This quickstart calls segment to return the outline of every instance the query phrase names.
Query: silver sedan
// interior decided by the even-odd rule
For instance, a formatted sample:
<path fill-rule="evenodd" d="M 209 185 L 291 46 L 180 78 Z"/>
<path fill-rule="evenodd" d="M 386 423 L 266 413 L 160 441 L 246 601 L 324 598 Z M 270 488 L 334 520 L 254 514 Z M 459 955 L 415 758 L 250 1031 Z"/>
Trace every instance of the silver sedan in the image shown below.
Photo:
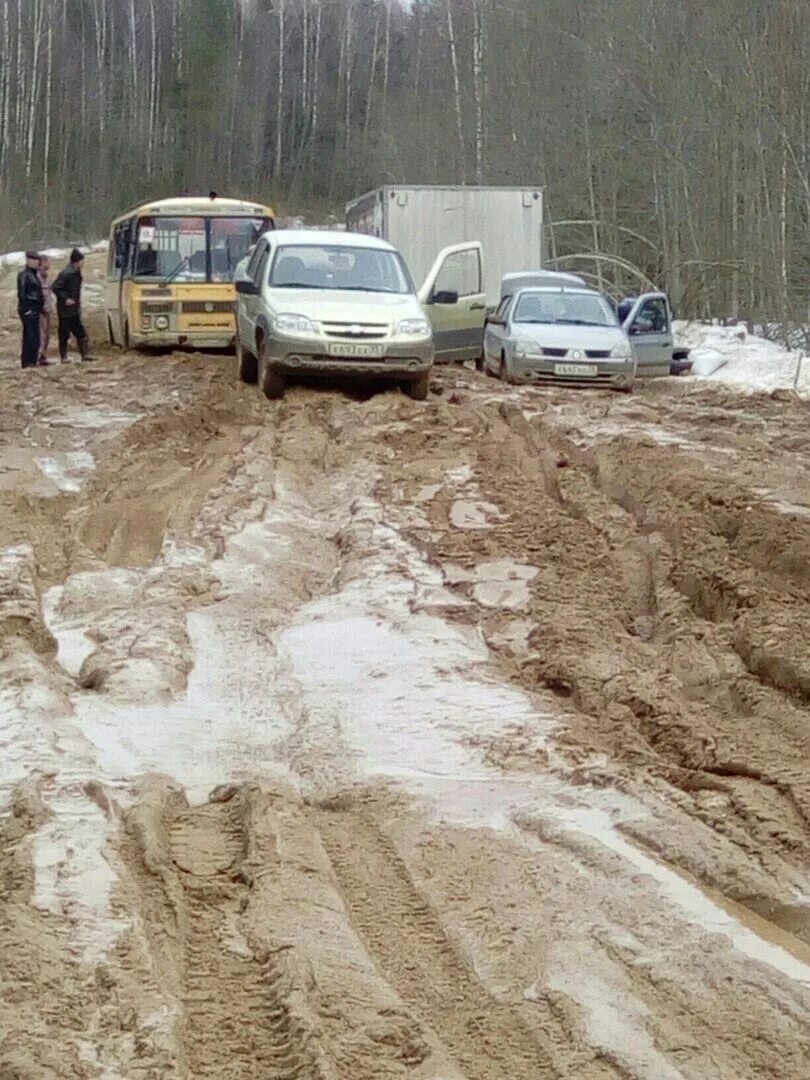
<path fill-rule="evenodd" d="M 632 344 L 610 304 L 602 294 L 572 280 L 571 284 L 523 288 L 504 296 L 495 312 L 487 318 L 484 337 L 483 363 L 485 370 L 510 383 L 560 383 L 574 385 L 604 386 L 625 391 L 632 390 L 636 375 L 636 361 Z"/>

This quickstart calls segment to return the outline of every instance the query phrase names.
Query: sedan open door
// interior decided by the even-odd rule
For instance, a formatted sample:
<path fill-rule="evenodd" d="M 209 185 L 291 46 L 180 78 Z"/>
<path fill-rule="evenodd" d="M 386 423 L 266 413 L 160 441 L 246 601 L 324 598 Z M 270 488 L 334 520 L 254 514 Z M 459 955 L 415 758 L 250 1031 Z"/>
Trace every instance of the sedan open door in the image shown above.
<path fill-rule="evenodd" d="M 673 356 L 673 340 L 669 302 L 665 293 L 649 293 L 638 296 L 623 323 L 623 327 L 630 339 L 637 361 L 637 372 L 640 377 L 669 375 Z"/>
<path fill-rule="evenodd" d="M 419 292 L 419 298 L 433 326 L 436 362 L 452 362 L 470 359 L 478 360 L 482 354 L 483 329 L 487 306 L 483 283 L 482 246 L 478 241 L 447 247 L 440 252 Z"/>

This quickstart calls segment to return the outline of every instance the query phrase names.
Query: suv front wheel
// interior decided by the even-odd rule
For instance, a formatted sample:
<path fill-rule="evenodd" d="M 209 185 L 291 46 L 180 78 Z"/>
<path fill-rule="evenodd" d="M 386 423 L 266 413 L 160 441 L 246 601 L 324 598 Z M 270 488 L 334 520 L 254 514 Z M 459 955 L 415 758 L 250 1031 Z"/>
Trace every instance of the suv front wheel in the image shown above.
<path fill-rule="evenodd" d="M 256 357 L 246 351 L 237 332 L 236 339 L 236 355 L 238 372 L 240 380 L 247 384 L 255 385 L 258 377 L 258 366 Z"/>
<path fill-rule="evenodd" d="M 423 401 L 427 399 L 429 390 L 430 372 L 425 370 L 416 379 L 412 380 L 405 384 L 405 391 L 410 398 L 416 401 Z"/>
<path fill-rule="evenodd" d="M 264 338 L 259 340 L 258 349 L 259 354 L 257 367 L 258 382 L 261 390 L 265 397 L 271 400 L 276 400 L 283 397 L 286 389 L 286 380 L 282 373 L 269 367 L 267 361 L 267 350 Z"/>

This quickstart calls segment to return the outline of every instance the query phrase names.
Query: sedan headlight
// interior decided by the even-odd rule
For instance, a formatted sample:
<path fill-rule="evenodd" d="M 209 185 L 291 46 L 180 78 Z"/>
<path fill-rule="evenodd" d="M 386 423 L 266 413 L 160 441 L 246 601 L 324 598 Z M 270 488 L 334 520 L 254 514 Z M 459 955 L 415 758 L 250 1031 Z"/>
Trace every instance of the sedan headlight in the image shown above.
<path fill-rule="evenodd" d="M 289 313 L 283 313 L 276 316 L 273 321 L 273 328 L 278 332 L 282 334 L 313 334 L 317 333 L 317 328 L 314 322 L 305 316 Z"/>
<path fill-rule="evenodd" d="M 431 324 L 428 320 L 420 318 L 409 318 L 399 322 L 396 328 L 397 335 L 419 338 L 426 338 L 431 336 L 432 332 L 432 328 Z"/>
<path fill-rule="evenodd" d="M 532 356 L 538 356 L 542 355 L 542 347 L 533 341 L 526 339 L 521 340 L 519 339 L 515 342 L 514 349 L 514 355 L 518 358 L 524 358 Z"/>
<path fill-rule="evenodd" d="M 611 351 L 610 356 L 617 359 L 626 359 L 628 360 L 632 358 L 632 351 L 629 342 L 620 342 L 615 345 Z"/>

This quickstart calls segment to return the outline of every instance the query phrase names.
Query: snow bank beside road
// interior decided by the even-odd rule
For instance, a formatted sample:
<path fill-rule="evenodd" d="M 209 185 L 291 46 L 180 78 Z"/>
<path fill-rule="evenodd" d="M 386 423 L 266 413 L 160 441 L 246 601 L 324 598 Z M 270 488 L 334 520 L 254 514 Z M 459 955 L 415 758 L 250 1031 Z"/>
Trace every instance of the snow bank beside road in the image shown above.
<path fill-rule="evenodd" d="M 731 384 L 753 391 L 768 391 L 794 387 L 801 353 L 774 342 L 749 334 L 744 324 L 736 326 L 724 326 L 694 322 L 678 321 L 673 326 L 677 343 L 690 347 L 693 356 L 702 350 L 710 350 L 723 356 L 726 362 L 706 378 Z M 800 394 L 810 394 L 810 357 L 802 363 L 796 388 Z"/>

